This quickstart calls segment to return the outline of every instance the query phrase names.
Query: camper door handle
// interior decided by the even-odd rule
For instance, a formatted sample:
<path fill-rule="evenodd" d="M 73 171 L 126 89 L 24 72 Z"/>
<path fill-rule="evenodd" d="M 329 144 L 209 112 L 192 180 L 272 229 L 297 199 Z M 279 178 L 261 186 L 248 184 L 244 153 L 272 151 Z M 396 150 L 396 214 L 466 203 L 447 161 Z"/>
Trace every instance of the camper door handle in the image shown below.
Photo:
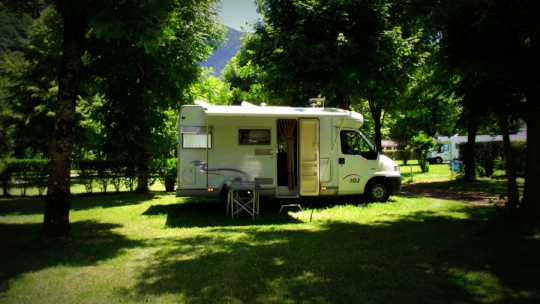
<path fill-rule="evenodd" d="M 340 158 L 338 159 L 339 163 L 340 164 L 345 164 L 345 159 L 344 158 Z"/>

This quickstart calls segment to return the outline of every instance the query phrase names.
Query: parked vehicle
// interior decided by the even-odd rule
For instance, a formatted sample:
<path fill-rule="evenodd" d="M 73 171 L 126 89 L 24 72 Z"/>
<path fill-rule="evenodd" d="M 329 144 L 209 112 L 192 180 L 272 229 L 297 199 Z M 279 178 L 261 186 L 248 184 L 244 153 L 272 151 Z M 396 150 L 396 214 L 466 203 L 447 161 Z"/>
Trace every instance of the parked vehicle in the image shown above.
<path fill-rule="evenodd" d="M 441 164 L 441 163 L 459 159 L 459 153 L 458 144 L 468 142 L 468 136 L 460 136 L 456 135 L 451 137 L 443 137 L 438 139 L 436 144 L 428 155 L 428 162 L 432 164 Z M 477 135 L 474 142 L 498 141 L 502 141 L 502 135 L 490 136 L 492 135 Z M 526 140 L 526 136 L 525 133 L 519 133 L 517 134 L 511 134 L 510 137 L 511 140 Z"/>
<path fill-rule="evenodd" d="M 467 136 L 456 136 L 458 135 L 441 140 L 437 139 L 437 144 L 433 147 L 431 152 L 428 155 L 428 162 L 431 164 L 440 164 L 444 162 L 448 162 L 455 159 L 459 159 L 459 149 L 457 148 L 457 144 L 467 142 Z"/>
<path fill-rule="evenodd" d="M 369 201 L 386 201 L 391 194 L 401 190 L 401 177 L 398 165 L 392 159 L 378 153 L 375 148 L 359 130 L 363 123 L 363 116 L 356 112 L 333 108 L 266 106 L 258 106 L 245 102 L 238 106 L 219 106 L 196 100 L 194 105 L 182 105 L 179 117 L 178 171 L 178 187 L 175 194 L 179 197 L 204 197 L 225 198 L 232 182 L 239 181 L 251 181 L 258 185 L 260 197 L 293 198 L 316 196 L 345 195 L 364 195 Z"/>

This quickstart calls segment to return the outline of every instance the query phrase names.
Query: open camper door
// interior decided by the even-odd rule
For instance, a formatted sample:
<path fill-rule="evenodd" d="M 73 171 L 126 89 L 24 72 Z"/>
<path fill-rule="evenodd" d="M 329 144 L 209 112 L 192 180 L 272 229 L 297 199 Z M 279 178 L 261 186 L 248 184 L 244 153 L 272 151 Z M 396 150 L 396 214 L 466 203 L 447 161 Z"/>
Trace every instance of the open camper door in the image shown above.
<path fill-rule="evenodd" d="M 299 194 L 303 196 L 319 196 L 319 119 L 299 119 L 299 133 L 298 137 L 299 153 Z"/>

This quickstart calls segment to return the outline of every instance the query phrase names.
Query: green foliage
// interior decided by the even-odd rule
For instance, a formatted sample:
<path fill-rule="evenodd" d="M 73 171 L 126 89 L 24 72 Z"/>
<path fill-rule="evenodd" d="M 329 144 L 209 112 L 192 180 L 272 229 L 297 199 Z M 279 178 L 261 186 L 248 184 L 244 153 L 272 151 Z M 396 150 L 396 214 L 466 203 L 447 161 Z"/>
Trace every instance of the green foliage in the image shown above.
<path fill-rule="evenodd" d="M 167 1 L 159 1 L 155 4 L 148 3 L 152 9 L 143 11 L 130 3 L 123 3 L 122 7 L 127 12 L 147 16 L 143 18 L 135 18 L 131 16 L 127 19 L 99 25 L 99 30 L 91 32 L 87 62 L 88 69 L 92 71 L 92 78 L 87 80 L 89 94 L 100 96 L 100 102 L 93 105 L 90 118 L 105 127 L 98 129 L 101 137 L 106 139 L 101 148 L 103 154 L 112 159 L 145 159 L 138 155 L 147 147 L 152 147 L 152 155 L 169 155 L 176 148 L 176 114 L 182 103 L 187 102 L 192 98 L 189 92 L 191 84 L 201 80 L 201 69 L 197 62 L 203 61 L 211 52 L 219 46 L 225 30 L 214 18 L 214 1 L 187 1 L 182 5 L 173 4 Z M 139 28 L 141 32 L 137 35 L 131 35 L 131 28 Z M 145 24 L 151 19 L 162 20 L 164 22 Z M 209 84 L 206 88 L 205 93 L 210 92 L 212 88 Z"/>
<path fill-rule="evenodd" d="M 84 186 L 86 193 L 93 193 L 95 188 L 99 188 L 105 194 L 111 186 L 117 194 L 124 188 L 132 192 L 138 176 L 138 168 L 135 162 L 129 161 L 105 160 L 77 160 L 74 164 L 75 180 Z M 50 167 L 49 165 L 50 161 L 41 159 L 3 159 L 0 163 L 0 182 L 5 196 L 11 195 L 9 191 L 14 186 L 19 189 L 22 196 L 26 196 L 28 188 L 37 188 L 39 196 L 43 194 L 46 188 Z M 164 185 L 168 184 L 172 176 L 173 188 L 177 173 L 177 158 L 160 158 L 152 161 L 151 174 L 152 179 L 158 180 Z"/>
<path fill-rule="evenodd" d="M 266 86 L 265 81 L 266 74 L 260 66 L 248 62 L 244 64 L 240 64 L 240 60 L 242 60 L 242 55 L 240 54 L 231 59 L 223 71 L 223 81 L 230 83 L 231 97 L 232 104 L 239 104 L 243 101 L 248 101 L 254 104 L 268 103 L 274 105 L 278 105 L 283 103 L 283 100 L 274 97 Z"/>
<path fill-rule="evenodd" d="M 225 105 L 230 104 L 230 100 L 232 96 L 232 94 L 229 88 L 229 83 L 223 82 L 218 78 L 214 76 L 209 76 L 210 71 L 204 69 L 199 77 L 199 80 L 191 85 L 190 90 L 190 95 L 196 100 L 203 100 L 211 104 L 220 105 Z"/>
<path fill-rule="evenodd" d="M 401 150 L 388 150 L 382 151 L 383 154 L 394 160 L 398 160 L 403 162 L 404 165 L 407 165 L 407 162 L 410 160 L 416 159 L 411 150 L 405 149 Z"/>
<path fill-rule="evenodd" d="M 475 156 L 477 167 L 475 169 L 478 176 L 483 177 L 483 176 L 490 177 L 493 175 L 495 169 L 505 170 L 506 168 L 503 141 L 490 141 L 488 142 L 475 142 Z M 525 171 L 526 161 L 525 163 L 526 147 L 526 141 L 512 141 L 511 143 L 518 176 L 523 176 Z M 462 143 L 458 145 L 460 160 L 463 160 L 468 152 L 466 143 Z"/>
<path fill-rule="evenodd" d="M 24 42 L 25 49 L 23 61 L 12 62 L 7 74 L 11 81 L 6 98 L 11 110 L 12 115 L 4 121 L 11 126 L 14 140 L 10 155 L 17 158 L 46 157 L 48 149 L 51 143 L 53 133 L 55 104 L 58 92 L 57 78 L 59 72 L 58 67 L 60 62 L 62 41 L 61 34 L 61 20 L 55 11 L 48 9 L 42 13 L 42 17 L 34 22 L 29 32 L 28 40 Z"/>
<path fill-rule="evenodd" d="M 25 14 L 21 16 L 17 16 L 16 14 L 5 11 L 0 11 L 0 59 L 2 59 L 10 53 L 20 52 L 24 52 L 25 48 L 24 45 L 24 40 L 27 39 L 32 19 L 29 15 Z"/>
<path fill-rule="evenodd" d="M 178 158 L 153 158 L 151 164 L 151 171 L 154 176 L 166 187 L 166 191 L 170 192 L 174 191 L 174 186 L 176 182 L 177 176 Z"/>
<path fill-rule="evenodd" d="M 251 70 L 260 71 L 256 76 L 265 92 L 270 92 L 273 97 L 280 98 L 285 105 L 305 105 L 309 97 L 326 96 L 328 107 L 355 108 L 361 103 L 368 104 L 373 122 L 374 143 L 381 150 L 382 131 L 385 125 L 385 118 L 397 110 L 399 96 L 402 95 L 416 67 L 422 60 L 416 49 L 422 35 L 421 31 L 411 26 L 405 15 L 405 5 L 396 5 L 391 1 L 357 1 L 353 0 L 337 1 L 290 1 L 264 0 L 259 2 L 259 9 L 263 17 L 263 21 L 255 25 L 255 34 L 247 36 L 238 59 L 238 66 L 256 66 Z"/>
<path fill-rule="evenodd" d="M 455 92 L 458 79 L 454 74 L 447 71 L 437 63 L 434 56 L 429 55 L 423 64 L 419 66 L 408 85 L 405 93 L 399 97 L 399 110 L 392 115 L 390 135 L 392 139 L 406 141 L 419 132 L 423 131 L 430 136 L 435 136 L 443 134 L 452 134 L 458 121 L 461 111 L 460 99 Z M 437 49 L 434 45 L 432 49 Z"/>
<path fill-rule="evenodd" d="M 10 195 L 9 191 L 12 185 L 17 184 L 19 187 L 21 196 L 26 196 L 28 188 L 37 188 L 40 196 L 44 193 L 50 168 L 49 164 L 49 160 L 43 159 L 5 159 L 0 162 L 0 184 L 2 185 L 4 196 L 8 196 Z"/>
<path fill-rule="evenodd" d="M 429 172 L 429 164 L 427 160 L 429 151 L 435 144 L 435 140 L 433 137 L 429 136 L 422 132 L 419 133 L 419 134 L 411 138 L 410 144 L 410 148 L 418 155 L 418 162 L 421 168 L 422 172 Z"/>
<path fill-rule="evenodd" d="M 518 176 L 523 176 L 525 175 L 526 163 L 526 141 L 513 141 L 511 142 L 512 146 L 513 156 L 515 158 L 516 170 Z M 498 169 L 504 169 L 503 165 L 505 162 L 504 154 L 502 154 L 501 157 L 502 161 Z"/>
<path fill-rule="evenodd" d="M 80 160 L 76 162 L 76 168 L 79 173 L 79 180 L 84 186 L 87 193 L 92 193 L 94 187 L 99 186 L 105 194 L 109 185 L 112 185 L 115 189 L 116 193 L 120 193 L 120 189 L 123 185 L 131 191 L 133 191 L 133 186 L 137 177 L 136 173 L 136 163 L 129 161 L 103 160 Z"/>
<path fill-rule="evenodd" d="M 13 123 L 13 118 L 16 113 L 12 103 L 13 96 L 10 93 L 11 88 L 18 84 L 13 76 L 19 72 L 24 62 L 23 53 L 25 50 L 25 39 L 27 39 L 32 19 L 27 15 L 18 16 L 12 13 L 7 10 L 3 10 L 0 3 L 0 139 L 0 157 L 12 157 L 16 144 L 20 139 L 16 131 L 18 126 Z"/>

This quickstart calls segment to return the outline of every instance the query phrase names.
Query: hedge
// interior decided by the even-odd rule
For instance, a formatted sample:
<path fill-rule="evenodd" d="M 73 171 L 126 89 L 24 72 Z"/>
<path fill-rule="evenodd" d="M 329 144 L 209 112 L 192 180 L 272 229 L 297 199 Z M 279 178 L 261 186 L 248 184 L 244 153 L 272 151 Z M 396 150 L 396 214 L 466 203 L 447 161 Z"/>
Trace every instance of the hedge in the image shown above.
<path fill-rule="evenodd" d="M 416 154 L 411 152 L 413 151 L 409 150 L 385 150 L 381 152 L 391 159 L 396 160 L 401 160 L 406 165 L 408 161 L 408 160 L 412 160 L 417 159 Z"/>
<path fill-rule="evenodd" d="M 495 169 L 506 170 L 506 166 L 503 141 L 489 141 L 487 142 L 475 142 L 475 157 L 477 166 L 476 171 L 479 176 L 484 176 L 491 177 Z M 513 156 L 515 161 L 518 176 L 524 176 L 525 168 L 526 141 L 512 141 L 511 143 L 514 154 Z M 458 144 L 460 159 L 463 162 L 467 153 L 467 146 L 465 142 Z"/>
<path fill-rule="evenodd" d="M 73 171 L 78 177 L 81 184 L 83 184 L 87 193 L 93 193 L 94 189 L 98 188 L 105 193 L 112 188 L 118 193 L 123 186 L 133 192 L 138 176 L 138 169 L 136 163 L 128 161 L 92 160 L 76 160 L 73 164 Z M 49 168 L 49 160 L 39 159 L 4 159 L 0 161 L 0 183 L 2 187 L 4 196 L 10 196 L 10 191 L 13 185 L 17 185 L 20 190 L 21 196 L 26 196 L 28 188 L 37 188 L 40 196 L 44 193 L 47 187 Z M 166 191 L 174 191 L 174 184 L 176 180 L 176 170 L 177 158 L 158 158 L 152 160 L 150 168 L 150 183 L 153 184 L 156 180 L 160 180 L 166 187 Z"/>
<path fill-rule="evenodd" d="M 43 194 L 47 186 L 47 181 L 49 169 L 49 161 L 41 159 L 5 159 L 0 161 L 0 183 L 2 186 L 4 196 L 10 196 L 9 191 L 12 185 L 16 184 L 21 186 L 19 187 L 22 196 L 25 196 L 29 188 L 37 188 L 40 196 Z"/>

